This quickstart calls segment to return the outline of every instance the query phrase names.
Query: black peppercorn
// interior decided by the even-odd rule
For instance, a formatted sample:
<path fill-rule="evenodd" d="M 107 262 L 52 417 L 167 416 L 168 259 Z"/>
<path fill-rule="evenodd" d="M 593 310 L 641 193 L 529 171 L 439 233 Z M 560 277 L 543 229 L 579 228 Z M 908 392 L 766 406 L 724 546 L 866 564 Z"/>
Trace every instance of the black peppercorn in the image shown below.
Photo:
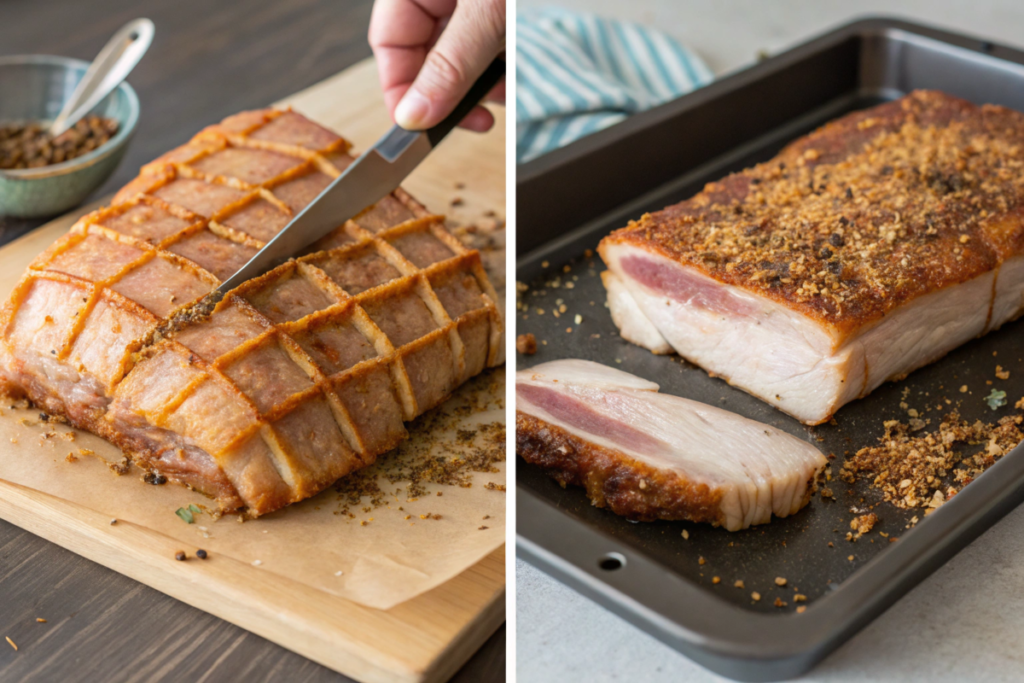
<path fill-rule="evenodd" d="M 206 551 L 202 549 L 198 549 L 195 554 L 198 558 L 203 560 L 207 559 L 208 555 Z"/>

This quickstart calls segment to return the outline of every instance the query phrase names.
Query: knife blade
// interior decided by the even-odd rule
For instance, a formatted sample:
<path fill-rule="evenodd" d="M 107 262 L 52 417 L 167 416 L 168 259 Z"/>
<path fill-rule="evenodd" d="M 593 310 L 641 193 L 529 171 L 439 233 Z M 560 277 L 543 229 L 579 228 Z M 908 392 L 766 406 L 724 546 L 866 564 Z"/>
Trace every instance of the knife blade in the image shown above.
<path fill-rule="evenodd" d="M 440 124 L 422 131 L 409 131 L 395 125 L 369 149 L 352 163 L 240 269 L 216 288 L 206 299 L 206 303 L 217 303 L 227 292 L 281 264 L 397 189 L 401 183 L 444 138 L 493 88 L 505 74 L 506 68 L 504 58 L 498 57 L 487 68 L 452 112 Z"/>

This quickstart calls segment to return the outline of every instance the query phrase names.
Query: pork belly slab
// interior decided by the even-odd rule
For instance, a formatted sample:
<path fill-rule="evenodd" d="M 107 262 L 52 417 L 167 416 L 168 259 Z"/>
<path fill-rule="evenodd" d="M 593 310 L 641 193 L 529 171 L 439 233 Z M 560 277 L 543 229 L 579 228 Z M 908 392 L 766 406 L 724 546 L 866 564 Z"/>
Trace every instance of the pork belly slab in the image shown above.
<path fill-rule="evenodd" d="M 584 360 L 562 360 L 542 364 L 516 374 L 518 455 L 546 469 L 559 483 L 584 486 L 593 503 L 635 520 L 680 519 L 710 523 L 734 531 L 795 513 L 808 503 L 817 477 L 828 462 L 816 448 L 772 427 L 702 403 L 658 392 L 658 385 L 622 371 Z"/>
<path fill-rule="evenodd" d="M 845 116 L 790 144 L 775 159 L 710 184 L 692 199 L 645 216 L 605 238 L 598 248 L 610 271 L 605 277 L 612 316 L 626 339 L 659 353 L 669 349 L 810 425 L 825 422 L 843 405 L 940 357 L 969 340 L 1001 326 L 1024 313 L 1024 115 L 999 106 L 978 106 L 939 92 L 918 91 L 898 100 Z"/>
<path fill-rule="evenodd" d="M 112 206 L 89 214 L 32 263 L 0 314 L 0 371 L 9 391 L 24 393 L 41 408 L 116 443 L 138 466 L 215 497 L 222 509 L 257 516 L 313 495 L 354 469 L 367 465 L 406 436 L 404 423 L 440 403 L 464 380 L 503 361 L 502 320 L 477 251 L 467 250 L 445 230 L 443 222 L 400 189 L 339 227 L 306 254 L 234 290 L 207 316 L 189 307 L 230 276 L 351 162 L 346 140 L 292 111 L 260 110 L 232 116 L 151 163 L 115 197 Z"/>

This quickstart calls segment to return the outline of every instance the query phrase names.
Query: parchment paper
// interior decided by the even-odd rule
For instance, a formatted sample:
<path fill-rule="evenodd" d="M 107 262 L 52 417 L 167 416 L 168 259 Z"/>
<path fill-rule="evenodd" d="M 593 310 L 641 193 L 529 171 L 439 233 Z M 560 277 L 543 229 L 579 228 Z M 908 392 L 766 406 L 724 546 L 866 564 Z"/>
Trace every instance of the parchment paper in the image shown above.
<path fill-rule="evenodd" d="M 196 515 L 191 526 L 174 514 L 178 508 L 211 503 L 201 495 L 175 485 L 146 485 L 138 468 L 116 477 L 103 462 L 121 460 L 121 451 L 97 437 L 80 431 L 71 442 L 59 435 L 72 430 L 40 422 L 38 411 L 12 410 L 0 400 L 0 479 L 29 487 L 179 539 L 190 557 L 199 548 L 257 564 L 260 570 L 276 573 L 373 608 L 387 609 L 442 584 L 481 560 L 504 543 L 505 509 L 505 463 L 496 463 L 497 472 L 470 472 L 468 486 L 428 484 L 426 494 L 408 502 L 407 483 L 377 477 L 380 489 L 391 495 L 376 508 L 368 497 L 355 504 L 334 489 L 265 517 L 239 524 L 233 515 L 215 521 L 207 514 Z M 431 155 L 403 185 L 434 210 L 447 210 L 449 228 L 468 245 L 479 250 L 500 298 L 504 299 L 505 230 L 500 218 L 504 204 L 504 110 L 497 108 L 495 130 L 485 135 L 453 133 L 437 153 Z M 498 368 L 468 382 L 447 402 L 408 426 L 412 437 L 397 450 L 381 456 L 370 475 L 422 463 L 432 455 L 444 459 L 479 456 L 479 450 L 500 443 L 504 454 L 504 368 Z M 320 123 L 335 128 L 364 150 L 389 127 L 372 60 L 367 60 L 278 104 L 291 106 Z M 0 278 L 0 301 L 4 301 L 29 260 L 71 226 L 76 216 L 70 215 L 25 237 L 33 246 L 8 245 Z M 67 463 L 65 457 L 87 449 L 96 453 Z M 80 209 L 81 215 L 106 201 Z"/>
<path fill-rule="evenodd" d="M 206 513 L 194 515 L 194 524 L 188 524 L 174 512 L 190 504 L 215 506 L 204 496 L 177 485 L 144 484 L 138 467 L 119 477 L 105 463 L 121 461 L 121 452 L 102 438 L 58 424 L 43 422 L 37 410 L 10 408 L 10 401 L 0 404 L 0 479 L 26 486 L 177 538 L 191 558 L 199 547 L 213 555 L 227 555 L 367 606 L 384 610 L 437 586 L 478 562 L 504 542 L 505 502 L 505 462 L 494 463 L 495 472 L 467 472 L 470 486 L 425 483 L 426 494 L 409 501 L 408 482 L 390 482 L 383 474 L 401 467 L 421 465 L 430 458 L 484 457 L 504 451 L 504 368 L 498 368 L 469 381 L 446 403 L 410 424 L 410 439 L 359 476 L 377 481 L 387 500 L 374 508 L 369 495 L 353 506 L 346 494 L 330 489 L 313 498 L 261 518 L 240 523 L 233 514 L 216 520 Z"/>

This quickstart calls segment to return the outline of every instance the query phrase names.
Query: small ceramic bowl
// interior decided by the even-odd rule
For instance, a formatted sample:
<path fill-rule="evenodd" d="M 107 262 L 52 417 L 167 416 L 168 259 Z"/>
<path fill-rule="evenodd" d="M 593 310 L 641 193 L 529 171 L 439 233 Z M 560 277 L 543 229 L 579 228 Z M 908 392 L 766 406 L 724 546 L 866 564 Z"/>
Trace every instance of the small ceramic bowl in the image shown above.
<path fill-rule="evenodd" d="M 139 114 L 139 102 L 134 90 L 126 83 L 122 83 L 92 111 L 96 115 L 117 120 L 120 126 L 114 137 L 99 147 L 79 157 L 53 165 L 28 169 L 0 169 L 0 215 L 23 218 L 36 218 L 59 214 L 79 204 L 111 175 L 122 159 L 136 127 Z M 87 62 L 68 58 L 40 55 L 0 57 L 0 122 L 49 121 L 55 118 L 89 66 Z"/>

